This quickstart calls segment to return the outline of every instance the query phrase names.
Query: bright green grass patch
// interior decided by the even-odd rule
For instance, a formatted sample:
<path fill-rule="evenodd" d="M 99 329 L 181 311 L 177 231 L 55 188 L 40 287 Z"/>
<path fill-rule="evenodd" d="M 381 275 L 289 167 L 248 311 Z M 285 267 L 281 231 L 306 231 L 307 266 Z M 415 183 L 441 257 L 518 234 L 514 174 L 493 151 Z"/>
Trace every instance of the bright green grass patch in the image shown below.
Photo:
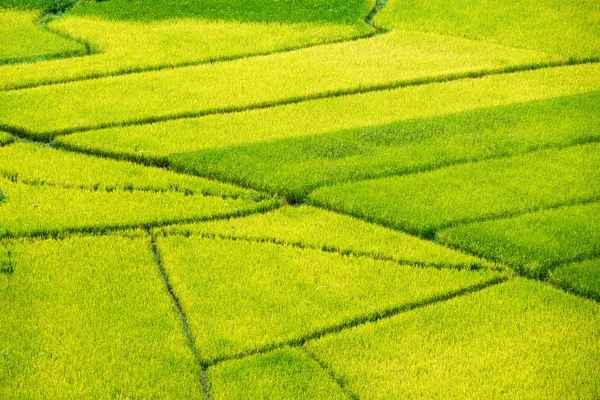
<path fill-rule="evenodd" d="M 407 398 L 414 399 L 533 399 L 597 398 L 600 393 L 600 306 L 596 303 L 571 296 L 538 282 L 516 279 L 465 297 L 457 298 L 425 308 L 404 313 L 390 319 L 343 332 L 308 344 L 308 349 L 333 369 L 337 376 L 348 384 L 349 390 L 362 398 L 377 399 Z"/>
<path fill-rule="evenodd" d="M 157 243 L 172 284 L 186 311 L 200 356 L 209 361 L 295 340 L 327 328 L 348 323 L 353 320 L 396 307 L 423 301 L 501 278 L 499 272 L 425 268 L 416 268 L 364 257 L 344 256 L 312 249 L 304 249 L 267 243 L 252 243 L 244 241 L 173 236 L 157 238 Z"/>
<path fill-rule="evenodd" d="M 578 57 L 600 56 L 600 3 L 595 0 L 483 0 L 479 1 L 461 0 L 426 0 L 414 1 L 390 0 L 376 18 L 377 24 L 387 28 L 425 31 L 465 37 L 478 40 L 501 43 L 507 45 Z"/>
<path fill-rule="evenodd" d="M 35 61 L 52 58 L 65 57 L 85 54 L 87 49 L 79 43 L 54 34 L 37 25 L 35 21 L 39 16 L 39 12 L 10 10 L 0 8 L 0 65 L 4 64 L 21 62 L 26 61 Z"/>
<path fill-rule="evenodd" d="M 320 186 L 431 169 L 454 163 L 518 154 L 542 147 L 554 146 L 558 147 L 600 139 L 600 92 L 590 94 L 467 112 L 460 114 L 358 129 L 317 136 L 305 137 L 219 149 L 202 151 L 171 157 L 174 166 L 178 169 L 193 172 L 197 174 L 282 194 L 293 200 L 303 200 L 311 191 Z"/>
<path fill-rule="evenodd" d="M 315 135 L 347 129 L 352 129 L 389 123 L 515 103 L 532 101 L 600 90 L 600 65 L 592 64 L 490 76 L 479 79 L 471 79 L 425 85 L 394 90 L 316 100 L 297 104 L 230 114 L 217 115 L 123 128 L 114 128 L 80 133 L 58 138 L 56 143 L 84 150 L 139 159 L 156 159 L 164 163 L 168 155 L 173 154 L 295 137 Z M 201 175 L 205 171 L 195 171 Z"/>
<path fill-rule="evenodd" d="M 0 131 L 0 146 L 3 146 L 11 143 L 14 141 L 14 137 L 6 132 Z"/>
<path fill-rule="evenodd" d="M 431 237 L 436 230 L 467 222 L 513 215 L 519 213 L 589 200 L 600 197 L 600 144 L 594 143 L 560 150 L 551 149 L 506 159 L 502 159 L 466 164 L 418 174 L 337 185 L 316 190 L 309 196 L 313 203 L 389 226 Z"/>
<path fill-rule="evenodd" d="M 377 258 L 393 260 L 408 264 L 461 268 L 498 268 L 494 264 L 403 233 L 372 224 L 347 216 L 308 206 L 283 207 L 271 212 L 252 215 L 248 217 L 214 221 L 199 224 L 179 225 L 163 228 L 162 232 L 169 234 L 201 234 L 209 237 L 213 235 L 220 237 L 239 238 L 250 240 L 293 244 L 305 247 L 321 249 L 325 251 L 334 251 L 344 254 L 368 255 Z"/>
<path fill-rule="evenodd" d="M 362 22 L 367 13 L 371 10 L 375 2 L 374 0 L 358 0 L 354 1 L 340 0 L 208 0 L 189 2 L 183 2 L 176 0 L 113 0 L 109 1 L 97 1 L 85 2 L 71 11 L 76 14 L 95 15 L 113 19 L 138 20 L 151 20 L 187 17 L 214 20 L 224 20 L 287 23 L 304 22 L 337 23 L 355 23 Z"/>
<path fill-rule="evenodd" d="M 48 25 L 53 31 L 87 41 L 95 52 L 90 56 L 39 63 L 0 67 L 0 89 L 18 88 L 65 81 L 160 68 L 210 62 L 291 49 L 340 40 L 351 39 L 372 32 L 368 27 L 353 26 L 338 24 L 314 24 L 302 23 L 286 25 L 275 23 L 265 24 L 183 19 L 150 22 L 110 21 L 94 18 L 68 16 L 52 22 Z"/>
<path fill-rule="evenodd" d="M 270 208 L 274 206 L 276 202 L 267 200 L 260 202 L 238 199 L 224 199 L 220 197 L 199 195 L 187 196 L 183 193 L 135 191 L 131 192 L 119 191 L 114 192 L 67 189 L 59 187 L 16 184 L 7 180 L 0 179 L 5 198 L 0 208 L 0 236 L 33 235 L 41 235 L 58 234 L 65 230 L 99 230 L 107 228 L 137 225 L 153 226 L 170 222 L 204 220 L 221 216 L 233 216 Z"/>
<path fill-rule="evenodd" d="M 67 152 L 31 143 L 16 143 L 0 149 L 0 175 L 13 181 L 39 185 L 55 185 L 71 188 L 81 188 L 91 190 L 125 190 L 129 191 L 138 190 L 161 192 L 181 192 L 189 195 L 200 194 L 210 196 L 251 199 L 258 201 L 268 197 L 256 192 L 209 180 L 175 173 L 159 168 L 146 167 L 131 163 L 105 159 Z"/>
<path fill-rule="evenodd" d="M 199 367 L 186 344 L 180 322 L 154 262 L 148 238 L 130 237 L 107 236 L 99 237 L 75 237 L 63 240 L 15 241 L 9 243 L 16 266 L 11 274 L 0 274 L 0 350 L 0 397 L 7 399 L 19 398 L 36 399 L 81 398 L 109 399 L 120 398 L 160 398 L 179 399 L 202 398 Z"/>
<path fill-rule="evenodd" d="M 562 208 L 530 214 L 508 219 L 478 223 L 449 229 L 438 233 L 438 239 L 443 242 L 498 261 L 511 266 L 521 273 L 531 276 L 544 275 L 556 265 L 581 259 L 600 256 L 600 203 Z M 587 181 L 588 186 L 597 183 L 599 179 Z M 586 181 L 582 176 L 581 181 Z"/>
<path fill-rule="evenodd" d="M 346 91 L 356 91 L 366 87 L 419 80 L 426 80 L 433 76 L 443 76 L 485 70 L 508 68 L 517 65 L 548 61 L 550 57 L 540 53 L 486 44 L 462 39 L 410 32 L 398 32 L 350 42 L 313 47 L 296 51 L 209 65 L 204 65 L 78 82 L 0 93 L 0 122 L 43 137 L 78 129 L 107 126 L 123 123 L 143 122 L 194 115 L 225 109 L 234 109 L 292 101 L 309 97 L 331 95 Z"/>
<path fill-rule="evenodd" d="M 575 263 L 568 264 L 557 268 L 550 273 L 550 281 L 554 284 L 568 291 L 595 299 L 596 301 L 600 301 L 600 259 L 596 259 Z"/>
<path fill-rule="evenodd" d="M 307 398 L 316 399 L 348 399 L 342 390 L 322 368 L 299 349 L 289 348 L 284 348 L 262 355 L 251 356 L 243 359 L 225 362 L 209 369 L 208 375 L 211 392 L 211 398 L 229 400 L 236 399 L 245 400 L 250 398 L 257 399 L 295 399 L 302 400 Z"/>

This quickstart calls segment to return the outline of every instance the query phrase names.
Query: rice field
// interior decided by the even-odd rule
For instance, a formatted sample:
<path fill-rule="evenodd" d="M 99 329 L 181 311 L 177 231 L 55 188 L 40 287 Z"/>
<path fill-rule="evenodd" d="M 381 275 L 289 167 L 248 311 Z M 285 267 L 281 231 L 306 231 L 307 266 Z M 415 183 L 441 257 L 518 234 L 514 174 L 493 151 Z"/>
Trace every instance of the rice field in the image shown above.
<path fill-rule="evenodd" d="M 591 0 L 440 1 L 360 0 L 209 0 L 198 2 L 167 0 L 0 0 L 0 308 L 0 399 L 558 399 L 599 399 L 600 393 L 600 4 Z"/>

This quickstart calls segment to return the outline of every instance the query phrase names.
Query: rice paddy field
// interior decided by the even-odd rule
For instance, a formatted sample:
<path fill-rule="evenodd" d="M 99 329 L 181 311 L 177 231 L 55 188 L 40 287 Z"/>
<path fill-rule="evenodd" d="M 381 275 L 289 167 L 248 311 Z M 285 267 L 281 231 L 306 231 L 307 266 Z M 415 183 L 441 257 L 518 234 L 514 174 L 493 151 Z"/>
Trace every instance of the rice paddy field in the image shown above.
<path fill-rule="evenodd" d="M 386 0 L 0 0 L 0 399 L 599 399 L 600 393 L 600 3 L 595 0 Z"/>

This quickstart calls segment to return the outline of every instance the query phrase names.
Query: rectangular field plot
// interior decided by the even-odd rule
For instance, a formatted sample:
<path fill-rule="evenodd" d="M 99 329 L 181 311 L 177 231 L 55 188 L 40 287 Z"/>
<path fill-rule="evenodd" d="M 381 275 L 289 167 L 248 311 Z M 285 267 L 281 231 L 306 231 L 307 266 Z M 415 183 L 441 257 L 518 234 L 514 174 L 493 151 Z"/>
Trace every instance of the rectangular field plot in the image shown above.
<path fill-rule="evenodd" d="M 436 230 L 454 225 L 486 219 L 503 217 L 536 210 L 594 199 L 600 197 L 600 144 L 594 143 L 559 150 L 551 149 L 505 159 L 492 160 L 455 166 L 418 174 L 337 185 L 319 189 L 310 196 L 311 201 L 322 206 L 354 215 L 389 226 L 431 237 Z"/>
<path fill-rule="evenodd" d="M 87 50 L 82 44 L 53 33 L 38 26 L 37 21 L 41 15 L 39 11 L 10 10 L 2 8 L 0 2 L 0 36 L 2 40 L 2 46 L 0 46 L 0 67 L 4 64 L 32 61 L 87 54 Z"/>
<path fill-rule="evenodd" d="M 302 22 L 312 22 L 350 24 L 363 23 L 363 19 L 375 4 L 375 0 L 357 0 L 349 2 L 345 0 L 301 0 L 287 1 L 257 0 L 250 1 L 238 0 L 204 0 L 200 2 L 183 3 L 177 0 L 148 0 L 133 3 L 129 0 L 112 0 L 108 4 L 101 2 L 87 2 L 78 4 L 71 12 L 81 15 L 101 16 L 110 19 L 135 20 L 147 21 L 180 18 L 195 18 L 209 20 L 222 20 L 268 22 L 277 22 L 283 24 Z"/>
<path fill-rule="evenodd" d="M 393 86 L 411 82 L 427 82 L 431 78 L 490 70 L 506 70 L 517 65 L 547 63 L 554 58 L 545 54 L 444 36 L 406 32 L 397 32 L 354 41 L 313 47 L 301 50 L 208 65 L 196 66 L 77 82 L 0 93 L 0 122 L 33 135 L 51 136 L 72 131 L 123 124 L 159 121 L 169 118 L 189 117 L 220 111 L 231 111 L 346 93 L 361 92 L 367 87 Z"/>
<path fill-rule="evenodd" d="M 16 183 L 0 178 L 0 183 L 5 199 L 0 205 L 0 236 L 41 235 L 52 235 L 71 230 L 82 231 L 111 229 L 118 227 L 139 226 L 150 227 L 180 221 L 199 221 L 218 217 L 239 215 L 271 207 L 275 204 L 273 200 L 256 201 L 237 199 L 224 199 L 218 196 L 204 196 L 200 194 L 188 196 L 183 193 L 134 191 L 115 191 L 111 192 L 63 188 L 51 186 Z"/>
<path fill-rule="evenodd" d="M 438 233 L 438 238 L 441 242 L 493 259 L 510 266 L 523 274 L 531 276 L 546 275 L 549 270 L 560 264 L 600 256 L 600 204 L 594 203 L 528 214 L 513 218 L 472 224 L 449 229 Z M 566 278 L 569 270 L 565 270 Z"/>
<path fill-rule="evenodd" d="M 0 149 L 0 175 L 15 182 L 23 182 L 38 185 L 59 186 L 69 188 L 78 188 L 96 191 L 111 191 L 116 190 L 162 192 L 180 192 L 189 195 L 207 195 L 228 198 L 238 198 L 257 201 L 268 198 L 257 192 L 201 178 L 174 173 L 160 168 L 145 167 L 141 165 L 95 157 L 58 150 L 32 143 L 17 143 Z"/>
<path fill-rule="evenodd" d="M 230 114 L 216 115 L 143 125 L 83 132 L 57 138 L 56 144 L 99 153 L 107 153 L 140 160 L 150 159 L 165 163 L 170 155 L 306 136 L 312 136 L 339 131 L 393 123 L 413 119 L 428 118 L 465 111 L 586 93 L 600 90 L 600 64 L 583 65 L 522 72 L 410 87 L 400 89 L 309 101 L 297 104 Z M 194 164 L 182 166 L 193 170 Z M 205 174 L 205 170 L 199 170 L 195 173 Z"/>
<path fill-rule="evenodd" d="M 165 269 L 187 315 L 200 356 L 208 363 L 229 357 L 299 340 L 317 333 L 413 304 L 419 303 L 503 279 L 503 275 L 497 272 L 409 267 L 364 257 L 344 256 L 311 249 L 304 249 L 267 243 L 250 243 L 246 241 L 174 236 L 156 238 Z"/>
<path fill-rule="evenodd" d="M 550 274 L 550 281 L 555 285 L 567 291 L 595 299 L 596 301 L 600 301 L 600 258 L 584 261 L 577 263 L 573 263 L 561 266 L 553 270 Z"/>
<path fill-rule="evenodd" d="M 308 206 L 283 207 L 271 212 L 257 214 L 242 218 L 237 218 L 185 225 L 176 225 L 159 230 L 166 235 L 176 234 L 185 235 L 201 235 L 207 237 L 238 238 L 251 241 L 287 244 L 344 254 L 365 255 L 379 259 L 392 260 L 405 264 L 420 266 L 445 267 L 462 269 L 501 268 L 493 263 L 403 233 L 365 222 L 355 218 Z"/>
<path fill-rule="evenodd" d="M 262 355 L 251 356 L 240 360 L 229 361 L 210 368 L 208 374 L 211 398 L 217 400 L 231 400 L 235 399 L 244 400 L 249 398 L 262 399 L 275 399 L 302 400 L 307 398 L 316 399 L 339 400 L 348 398 L 332 378 L 313 360 L 308 357 L 302 350 L 290 348 L 284 348 Z"/>
<path fill-rule="evenodd" d="M 600 92 L 467 112 L 447 116 L 409 121 L 307 137 L 284 139 L 260 143 L 205 150 L 172 157 L 173 164 L 179 169 L 284 195 L 289 199 L 303 201 L 311 191 L 321 186 L 433 169 L 454 163 L 519 154 L 545 147 L 563 147 L 573 144 L 600 139 Z"/>
<path fill-rule="evenodd" d="M 137 72 L 172 66 L 206 63 L 280 51 L 341 40 L 348 40 L 371 33 L 371 27 L 354 25 L 303 23 L 284 25 L 276 23 L 245 23 L 229 21 L 206 21 L 194 19 L 179 19 L 163 21 L 121 21 L 107 20 L 91 17 L 81 17 L 69 15 L 49 23 L 49 28 L 64 35 L 85 39 L 94 51 L 90 56 L 32 64 L 11 65 L 0 68 L 0 89 L 11 89 L 132 72 Z"/>
<path fill-rule="evenodd" d="M 415 2 L 408 2 L 401 0 L 389 0 L 374 22 L 379 26 L 391 29 L 403 29 L 425 31 L 489 41 L 522 48 L 528 48 L 571 57 L 600 57 L 600 3 L 595 0 L 567 0 L 563 1 L 543 0 L 514 0 L 509 2 L 500 0 L 482 0 L 478 1 L 460 0 L 426 0 Z"/>
<path fill-rule="evenodd" d="M 600 392 L 600 307 L 597 303 L 566 294 L 541 283 L 518 278 L 470 295 L 398 315 L 387 320 L 345 331 L 307 344 L 308 350 L 332 369 L 341 380 L 347 383 L 348 389 L 360 398 L 377 399 L 517 399 L 540 399 L 595 398 Z"/>
<path fill-rule="evenodd" d="M 133 235 L 129 237 L 109 236 L 36 241 L 23 240 L 6 242 L 15 263 L 14 271 L 9 274 L 0 273 L 0 350 L 0 399 L 72 399 L 158 398 L 181 399 L 202 398 L 200 368 L 187 345 L 180 321 L 154 262 L 148 237 Z"/>

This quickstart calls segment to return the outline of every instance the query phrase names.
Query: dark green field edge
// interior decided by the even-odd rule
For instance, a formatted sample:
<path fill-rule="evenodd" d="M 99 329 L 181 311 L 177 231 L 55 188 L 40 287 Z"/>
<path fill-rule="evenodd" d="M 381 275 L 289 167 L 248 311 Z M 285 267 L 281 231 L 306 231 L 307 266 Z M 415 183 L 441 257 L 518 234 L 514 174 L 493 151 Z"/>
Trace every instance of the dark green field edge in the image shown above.
<path fill-rule="evenodd" d="M 10 135 L 7 133 L 0 131 L 0 147 L 2 147 L 10 144 L 16 141 L 16 139 L 14 136 Z"/>
<path fill-rule="evenodd" d="M 600 303 L 600 293 L 589 290 L 582 289 L 568 282 L 554 280 L 550 274 L 554 271 L 571 264 L 582 263 L 588 261 L 594 261 L 600 257 L 600 252 L 590 257 L 575 257 L 571 260 L 559 263 L 552 266 L 552 271 L 548 271 L 547 274 L 539 279 L 543 282 L 548 282 L 553 286 L 565 292 L 576 296 L 585 298 Z"/>
<path fill-rule="evenodd" d="M 171 298 L 180 320 L 187 345 L 195 358 L 201 370 L 201 384 L 203 391 L 205 400 L 211 399 L 210 398 L 207 376 L 207 369 L 202 363 L 197 349 L 195 345 L 195 341 L 193 333 L 188 321 L 187 316 L 179 298 L 175 292 L 163 263 L 161 254 L 156 242 L 156 238 L 152 231 L 148 230 L 146 232 L 150 239 L 150 249 L 162 280 L 168 293 Z"/>
<path fill-rule="evenodd" d="M 376 29 L 379 33 L 385 33 L 386 31 L 385 29 L 377 27 L 374 22 L 374 20 L 378 13 L 387 5 L 388 1 L 389 0 L 377 0 L 376 3 L 372 9 L 366 16 L 364 20 L 366 24 L 371 26 Z"/>
<path fill-rule="evenodd" d="M 81 51 L 74 51 L 62 52 L 48 55 L 27 57 L 0 59 L 0 67 L 8 65 L 22 64 L 29 63 L 34 63 L 42 61 L 47 61 L 61 59 L 72 58 L 84 56 L 89 55 L 87 50 Z M 0 89 L 3 90 L 8 90 L 6 89 Z"/>
<path fill-rule="evenodd" d="M 8 233 L 4 234 L 0 234 L 0 240 L 9 239 L 20 239 L 24 238 L 37 239 L 59 239 L 74 235 L 102 235 L 119 232 L 125 232 L 137 229 L 148 230 L 165 227 L 176 224 L 188 224 L 213 221 L 223 219 L 235 218 L 249 216 L 255 214 L 268 212 L 276 209 L 281 206 L 281 201 L 275 199 L 273 202 L 247 210 L 237 210 L 229 212 L 223 212 L 207 216 L 188 218 L 175 218 L 170 220 L 146 222 L 142 223 L 118 224 L 112 224 L 100 226 L 90 226 L 69 228 L 49 229 L 45 229 L 16 234 Z"/>
<path fill-rule="evenodd" d="M 219 107 L 197 111 L 192 111 L 160 116 L 154 116 L 117 122 L 102 123 L 94 125 L 40 132 L 32 131 L 8 124 L 0 124 L 0 129 L 17 136 L 46 143 L 50 142 L 57 136 L 102 129 L 144 125 L 175 120 L 194 118 L 219 114 L 230 114 L 254 110 L 268 109 L 280 106 L 302 103 L 308 101 L 382 91 L 438 83 L 443 83 L 466 79 L 475 79 L 490 76 L 568 66 L 599 63 L 600 57 L 596 57 L 578 60 L 568 60 L 556 62 L 547 62 L 527 64 L 507 67 L 487 69 L 469 72 L 448 74 L 430 77 L 407 80 L 403 80 L 368 86 L 342 89 L 272 101 L 261 102 L 240 106 Z"/>
<path fill-rule="evenodd" d="M 207 368 L 209 368 L 223 362 L 234 360 L 238 360 L 249 356 L 268 353 L 268 352 L 286 347 L 300 347 L 309 342 L 315 340 L 350 329 L 367 324 L 390 318 L 402 313 L 422 308 L 459 297 L 466 296 L 508 281 L 511 277 L 505 276 L 496 277 L 484 282 L 441 295 L 431 297 L 420 301 L 408 303 L 400 306 L 382 309 L 374 312 L 353 318 L 341 323 L 332 325 L 292 339 L 267 345 L 244 351 L 228 356 L 217 357 L 210 359 L 203 359 L 202 364 Z"/>
<path fill-rule="evenodd" d="M 304 250 L 309 249 L 346 256 L 362 257 L 372 259 L 378 261 L 384 261 L 391 262 L 406 266 L 422 268 L 447 269 L 476 271 L 485 270 L 492 270 L 505 273 L 508 269 L 498 262 L 495 269 L 486 268 L 476 264 L 454 264 L 421 262 L 413 260 L 406 260 L 389 256 L 385 256 L 374 252 L 364 252 L 341 248 L 333 246 L 315 246 L 304 243 L 300 241 L 288 241 L 265 237 L 253 237 L 226 235 L 213 233 L 193 233 L 177 230 L 168 232 L 162 231 L 157 233 L 156 236 L 167 237 L 173 236 L 192 237 L 199 237 L 205 239 L 217 239 L 233 241 L 242 241 L 250 243 L 267 243 L 282 246 L 287 246 Z M 468 254 L 462 250 L 452 248 L 462 254 Z M 446 244 L 436 243 L 441 245 L 446 247 Z"/>
<path fill-rule="evenodd" d="M 595 301 L 600 303 L 600 293 L 592 289 L 588 288 L 587 289 L 579 287 L 571 282 L 567 282 L 563 280 L 554 280 L 552 275 L 543 280 L 550 282 L 554 286 L 568 293 Z M 557 263 L 554 267 L 551 273 L 561 268 L 576 263 L 591 262 L 598 261 L 600 264 L 600 252 L 594 256 L 585 257 L 581 257 L 568 261 Z"/>

